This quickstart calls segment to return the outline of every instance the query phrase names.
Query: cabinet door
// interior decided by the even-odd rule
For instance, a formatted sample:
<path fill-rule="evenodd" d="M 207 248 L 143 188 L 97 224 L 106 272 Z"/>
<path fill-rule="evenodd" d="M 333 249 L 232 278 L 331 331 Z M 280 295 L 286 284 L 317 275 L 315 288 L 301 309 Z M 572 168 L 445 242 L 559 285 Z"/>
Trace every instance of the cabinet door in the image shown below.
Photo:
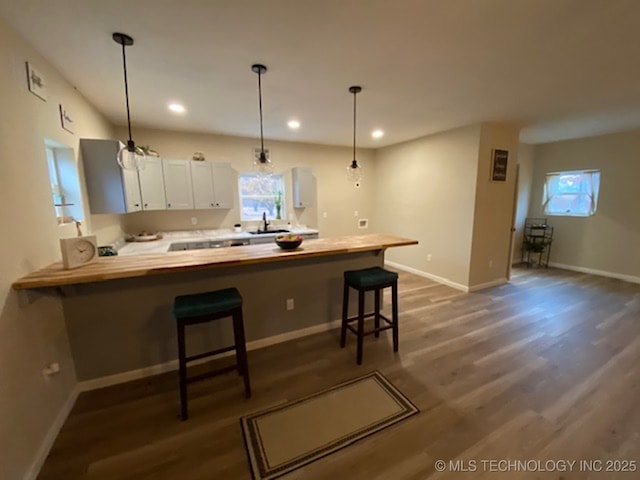
<path fill-rule="evenodd" d="M 182 209 L 193 209 L 194 205 L 190 161 L 188 160 L 175 160 L 163 159 L 162 162 L 166 200 L 166 208 L 175 210 Z"/>
<path fill-rule="evenodd" d="M 208 161 L 191 161 L 191 171 L 193 188 L 194 206 L 197 209 L 210 209 L 215 208 L 215 204 L 213 180 L 213 164 Z"/>
<path fill-rule="evenodd" d="M 234 205 L 234 195 L 237 183 L 237 174 L 230 163 L 213 163 L 213 180 L 214 200 L 215 208 L 226 209 L 231 209 Z"/>
<path fill-rule="evenodd" d="M 316 184 L 311 167 L 293 167 L 292 172 L 293 200 L 294 208 L 304 208 L 314 206 L 316 199 Z"/>
<path fill-rule="evenodd" d="M 142 211 L 142 202 L 138 175 L 138 171 L 134 170 L 121 170 L 124 189 L 126 206 L 126 211 L 129 212 Z"/>
<path fill-rule="evenodd" d="M 165 193 L 164 188 L 164 183 L 161 159 L 156 157 L 146 157 L 144 169 L 139 171 L 139 176 L 143 210 L 162 210 L 166 209 Z"/>

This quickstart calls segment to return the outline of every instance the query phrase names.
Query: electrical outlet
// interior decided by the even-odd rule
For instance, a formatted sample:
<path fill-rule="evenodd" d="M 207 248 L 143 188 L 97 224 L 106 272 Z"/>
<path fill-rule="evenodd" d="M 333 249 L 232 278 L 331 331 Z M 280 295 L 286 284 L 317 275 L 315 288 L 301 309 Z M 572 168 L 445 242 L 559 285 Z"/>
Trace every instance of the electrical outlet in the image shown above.
<path fill-rule="evenodd" d="M 294 310 L 294 299 L 292 298 L 290 298 L 286 300 L 286 310 L 291 311 L 289 310 Z"/>
<path fill-rule="evenodd" d="M 432 255 L 431 254 L 427 254 L 427 261 L 430 262 L 431 262 L 432 258 Z"/>
<path fill-rule="evenodd" d="M 358 217 L 359 215 L 358 211 L 356 209 L 354 212 L 354 217 Z"/>
<path fill-rule="evenodd" d="M 489 260 L 489 268 L 493 268 L 493 260 L 491 260 L 493 259 Z"/>
<path fill-rule="evenodd" d="M 327 218 L 328 216 L 327 212 L 323 212 L 322 215 L 323 218 Z"/>
<path fill-rule="evenodd" d="M 191 224 L 193 225 L 197 225 L 198 221 L 197 217 L 191 217 Z"/>

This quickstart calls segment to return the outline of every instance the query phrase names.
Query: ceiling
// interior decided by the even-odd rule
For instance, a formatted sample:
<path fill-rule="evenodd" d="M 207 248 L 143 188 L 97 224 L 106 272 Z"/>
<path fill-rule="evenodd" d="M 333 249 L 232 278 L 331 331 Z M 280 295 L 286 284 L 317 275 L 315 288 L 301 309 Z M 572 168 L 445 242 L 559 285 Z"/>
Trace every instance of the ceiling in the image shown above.
<path fill-rule="evenodd" d="M 0 0 L 0 15 L 34 45 L 88 100 L 117 125 L 126 124 L 121 49 L 110 37 L 116 30 L 133 36 L 136 44 L 127 49 L 133 129 L 138 126 L 257 137 L 259 133 L 257 78 L 250 68 L 253 63 L 264 63 L 269 69 L 262 79 L 265 138 L 339 145 L 351 145 L 353 96 L 347 90 L 353 84 L 364 87 L 358 98 L 358 146 L 378 147 L 469 124 L 485 121 L 507 122 L 522 127 L 521 140 L 531 144 L 640 127 L 640 1 L 634 0 L 157 0 Z M 189 111 L 180 117 L 167 111 L 168 102 L 181 101 Z M 298 131 L 290 131 L 285 122 L 295 117 L 303 124 Z M 375 141 L 369 134 L 375 127 L 385 130 L 385 136 Z"/>

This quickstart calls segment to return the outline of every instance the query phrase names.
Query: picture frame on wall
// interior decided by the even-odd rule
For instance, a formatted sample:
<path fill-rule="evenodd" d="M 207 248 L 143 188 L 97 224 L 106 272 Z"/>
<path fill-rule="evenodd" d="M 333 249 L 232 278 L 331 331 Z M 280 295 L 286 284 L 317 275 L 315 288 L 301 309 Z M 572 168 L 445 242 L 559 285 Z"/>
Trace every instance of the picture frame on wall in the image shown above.
<path fill-rule="evenodd" d="M 506 150 L 498 149 L 494 149 L 492 153 L 491 181 L 496 182 L 506 182 L 507 177 L 508 155 L 509 152 Z"/>
<path fill-rule="evenodd" d="M 29 91 L 44 101 L 47 101 L 47 96 L 46 83 L 42 75 L 33 65 L 26 61 L 27 78 Z"/>
<path fill-rule="evenodd" d="M 68 111 L 64 108 L 62 104 L 59 104 L 60 117 L 61 123 L 62 128 L 66 130 L 71 133 L 74 133 L 73 125 L 73 121 Z"/>

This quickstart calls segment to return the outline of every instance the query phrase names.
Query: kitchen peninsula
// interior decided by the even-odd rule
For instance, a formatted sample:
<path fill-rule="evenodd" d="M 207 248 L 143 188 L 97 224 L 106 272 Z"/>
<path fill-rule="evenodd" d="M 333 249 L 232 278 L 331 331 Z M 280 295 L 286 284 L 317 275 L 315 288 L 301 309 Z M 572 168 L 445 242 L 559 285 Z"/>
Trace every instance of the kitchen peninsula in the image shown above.
<path fill-rule="evenodd" d="M 175 323 L 172 316 L 172 304 L 174 296 L 235 286 L 243 294 L 247 338 L 249 342 L 306 329 L 316 331 L 331 328 L 340 317 L 343 271 L 384 265 L 384 250 L 391 247 L 417 245 L 418 241 L 387 235 L 370 234 L 306 240 L 299 249 L 285 252 L 272 243 L 257 245 L 99 258 L 97 262 L 74 270 L 65 270 L 57 263 L 19 279 L 12 285 L 15 290 L 62 288 L 64 313 L 79 380 L 94 380 L 115 375 L 133 378 L 157 371 L 176 358 Z M 190 350 L 211 349 L 231 340 L 231 328 L 216 322 L 201 329 L 189 339 Z M 286 310 L 287 299 L 294 299 L 294 310 Z"/>

